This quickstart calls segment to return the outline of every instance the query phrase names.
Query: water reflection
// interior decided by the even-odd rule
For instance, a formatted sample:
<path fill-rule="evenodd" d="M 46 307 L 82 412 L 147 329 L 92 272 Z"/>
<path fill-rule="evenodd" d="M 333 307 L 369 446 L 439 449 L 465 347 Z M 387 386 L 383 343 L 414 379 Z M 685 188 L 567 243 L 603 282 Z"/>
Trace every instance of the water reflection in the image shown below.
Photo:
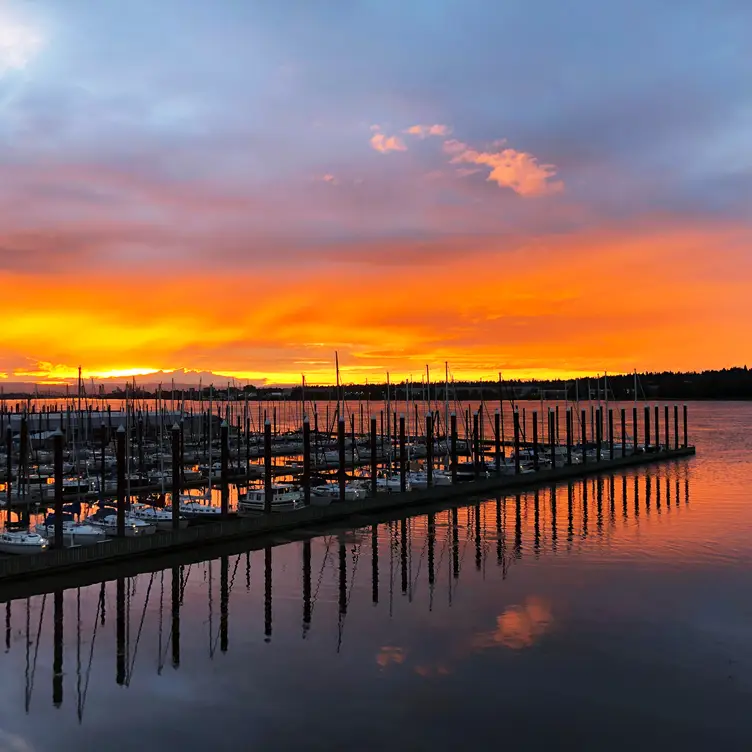
<path fill-rule="evenodd" d="M 130 687 L 137 667 L 145 674 L 161 675 L 168 654 L 174 671 L 202 660 L 201 652 L 214 661 L 258 635 L 267 644 L 278 631 L 289 641 L 289 622 L 303 626 L 297 638 L 317 639 L 317 650 L 322 649 L 321 636 L 334 633 L 334 653 L 343 651 L 348 643 L 347 619 L 357 619 L 362 630 L 364 608 L 384 610 L 395 620 L 408 619 L 406 608 L 437 612 L 437 595 L 445 589 L 447 608 L 460 596 L 459 582 L 498 576 L 501 593 L 512 564 L 558 557 L 603 547 L 628 550 L 642 510 L 672 508 L 671 519 L 690 505 L 690 476 L 686 465 L 678 464 L 616 476 L 597 477 L 388 522 L 372 523 L 368 527 L 221 557 L 196 564 L 176 565 L 162 571 L 125 577 L 90 586 L 5 603 L 5 654 L 12 657 L 20 642 L 26 645 L 24 710 L 30 712 L 48 625 L 44 622 L 48 599 L 52 601 L 51 660 L 52 705 L 65 707 L 71 688 L 75 687 L 77 718 L 82 722 L 90 678 L 111 670 L 110 681 L 121 687 Z M 497 612 L 493 629 L 475 633 L 471 649 L 508 648 L 517 650 L 531 646 L 556 629 L 552 605 L 544 598 L 531 594 Z M 375 661 L 382 670 L 407 663 L 409 656 L 401 645 L 379 645 Z M 446 656 L 416 664 L 412 670 L 423 676 L 445 676 L 451 663 Z M 96 636 L 112 628 L 106 616 L 115 599 L 114 639 Z M 589 523 L 594 513 L 597 534 L 589 544 Z M 388 607 L 381 596 L 386 577 L 389 584 Z M 263 567 L 263 582 L 252 574 L 258 565 Z M 559 546 L 559 530 L 566 531 L 566 546 Z M 621 515 L 616 516 L 617 493 L 621 499 Z M 466 556 L 475 566 L 463 567 Z M 207 644 L 196 639 L 202 631 Z M 403 597 L 394 598 L 395 585 Z"/>

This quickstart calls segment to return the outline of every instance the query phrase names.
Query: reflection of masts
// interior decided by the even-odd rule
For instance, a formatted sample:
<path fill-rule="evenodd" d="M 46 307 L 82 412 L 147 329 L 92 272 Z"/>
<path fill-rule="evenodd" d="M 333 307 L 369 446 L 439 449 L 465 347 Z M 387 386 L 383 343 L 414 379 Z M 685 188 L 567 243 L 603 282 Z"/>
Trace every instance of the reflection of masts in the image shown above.
<path fill-rule="evenodd" d="M 435 580 L 435 535 L 436 531 L 435 524 L 435 513 L 429 513 L 427 526 L 428 544 L 428 572 L 429 594 L 429 611 L 432 611 Z"/>
<path fill-rule="evenodd" d="M 228 556 L 222 556 L 220 562 L 221 566 L 220 571 L 220 651 L 224 653 L 228 651 L 228 625 L 229 619 L 228 615 L 229 601 L 228 577 L 229 561 Z"/>
<path fill-rule="evenodd" d="M 514 556 L 517 560 L 521 558 L 522 537 L 521 526 L 521 495 L 516 493 L 515 500 L 515 528 L 514 551 Z"/>
<path fill-rule="evenodd" d="M 540 548 L 540 504 L 539 491 L 537 488 L 534 492 L 534 553 L 536 558 L 539 558 Z"/>
<path fill-rule="evenodd" d="M 482 558 L 481 537 L 481 506 L 478 502 L 474 507 L 474 524 L 475 558 L 476 571 L 481 571 Z"/>
<path fill-rule="evenodd" d="M 401 590 L 403 595 L 407 593 L 408 584 L 407 561 L 407 523 L 404 517 L 400 522 L 400 553 L 401 575 Z"/>
<path fill-rule="evenodd" d="M 303 630 L 302 635 L 304 640 L 311 625 L 311 540 L 306 538 L 303 542 Z"/>
<path fill-rule="evenodd" d="M 272 547 L 268 545 L 265 549 L 265 559 L 264 580 L 265 584 L 264 607 L 264 633 L 266 642 L 270 642 L 272 634 Z"/>
<path fill-rule="evenodd" d="M 164 570 L 162 570 L 160 574 L 160 597 L 159 606 L 158 629 L 158 661 L 157 670 L 158 674 L 160 676 L 164 665 L 163 660 L 162 642 L 163 638 L 163 618 L 164 596 Z"/>
<path fill-rule="evenodd" d="M 452 574 L 455 581 L 459 576 L 459 552 L 458 529 L 458 511 L 456 507 L 451 509 L 452 543 Z"/>
<path fill-rule="evenodd" d="M 142 630 L 153 584 L 156 573 L 152 573 L 148 585 L 138 629 L 133 653 L 128 670 L 126 682 L 126 686 L 129 686 L 131 681 L 135 663 Z"/>
<path fill-rule="evenodd" d="M 63 700 L 63 637 L 64 631 L 63 594 L 63 590 L 55 590 L 54 595 L 53 630 L 53 706 L 60 707 Z"/>
<path fill-rule="evenodd" d="M 208 563 L 208 620 L 209 656 L 213 658 L 214 650 L 213 623 L 213 570 L 212 563 L 211 559 Z"/>
<path fill-rule="evenodd" d="M 337 652 L 340 652 L 344 622 L 347 611 L 347 566 L 346 547 L 344 542 L 340 542 L 338 550 L 339 568 L 339 587 L 338 610 L 338 633 Z"/>
<path fill-rule="evenodd" d="M 121 577 L 116 579 L 116 680 L 118 685 L 123 685 L 125 682 L 125 672 L 126 668 L 125 653 L 125 579 Z"/>
<path fill-rule="evenodd" d="M 378 524 L 372 525 L 371 537 L 372 559 L 372 600 L 373 604 L 378 604 L 379 598 L 379 552 L 378 529 Z"/>
<path fill-rule="evenodd" d="M 30 599 L 27 599 L 27 643 L 26 666 L 26 684 L 25 707 L 27 714 L 29 711 L 31 698 L 33 690 L 34 680 L 44 616 L 47 596 L 48 595 L 44 594 L 42 600 L 35 644 L 33 659 L 30 666 L 29 653 L 30 642 L 29 637 L 30 613 Z"/>
<path fill-rule="evenodd" d="M 172 664 L 174 668 L 178 668 L 180 664 L 180 607 L 182 602 L 181 570 L 178 566 L 171 569 L 171 634 L 170 638 L 172 642 Z"/>
<path fill-rule="evenodd" d="M 552 485 L 550 491 L 550 498 L 552 519 L 551 526 L 551 542 L 553 551 L 555 554 L 557 547 L 557 489 L 555 485 Z"/>

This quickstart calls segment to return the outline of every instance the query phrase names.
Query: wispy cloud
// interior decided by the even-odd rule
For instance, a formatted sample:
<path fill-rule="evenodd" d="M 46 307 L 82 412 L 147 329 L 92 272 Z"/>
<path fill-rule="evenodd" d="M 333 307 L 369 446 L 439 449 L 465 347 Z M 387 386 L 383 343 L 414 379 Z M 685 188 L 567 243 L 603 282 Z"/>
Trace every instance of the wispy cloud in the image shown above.
<path fill-rule="evenodd" d="M 370 142 L 372 148 L 382 153 L 386 153 L 394 151 L 406 151 L 407 148 L 403 140 L 397 136 L 388 136 L 381 132 L 381 128 L 377 124 L 370 127 L 373 133 Z"/>
<path fill-rule="evenodd" d="M 20 70 L 25 68 L 41 50 L 43 43 L 42 37 L 32 28 L 14 23 L 0 16 L 0 76 L 10 70 Z"/>
<path fill-rule="evenodd" d="M 564 187 L 563 182 L 549 180 L 557 174 L 554 165 L 540 164 L 533 155 L 510 148 L 504 148 L 497 151 L 477 151 L 461 141 L 450 139 L 443 144 L 444 152 L 452 156 L 451 163 L 456 164 L 466 163 L 485 166 L 491 169 L 487 180 L 495 182 L 501 187 L 509 187 L 521 196 L 532 197 L 548 195 L 562 191 Z M 467 168 L 460 168 L 460 175 L 469 175 Z M 504 141 L 494 144 L 498 147 L 503 145 Z"/>
<path fill-rule="evenodd" d="M 415 136 L 421 139 L 424 139 L 430 136 L 445 137 L 449 135 L 452 131 L 449 126 L 441 124 L 434 124 L 432 125 L 413 125 L 403 131 L 403 133 Z"/>

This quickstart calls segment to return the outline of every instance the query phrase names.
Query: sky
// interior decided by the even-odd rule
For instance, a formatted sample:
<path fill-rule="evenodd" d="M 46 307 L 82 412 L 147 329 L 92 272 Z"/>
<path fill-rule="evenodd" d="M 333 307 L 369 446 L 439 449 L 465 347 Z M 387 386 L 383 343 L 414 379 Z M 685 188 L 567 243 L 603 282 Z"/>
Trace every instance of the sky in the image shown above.
<path fill-rule="evenodd" d="M 456 377 L 520 378 L 721 367 L 748 363 L 752 270 L 752 4 L 745 0 L 504 0 L 223 0 L 0 0 L 0 284 L 4 300 L 0 328 L 0 382 L 68 380 L 81 364 L 85 376 L 100 377 L 186 368 L 261 383 L 333 382 L 335 351 L 345 382 L 413 377 L 447 362 Z"/>

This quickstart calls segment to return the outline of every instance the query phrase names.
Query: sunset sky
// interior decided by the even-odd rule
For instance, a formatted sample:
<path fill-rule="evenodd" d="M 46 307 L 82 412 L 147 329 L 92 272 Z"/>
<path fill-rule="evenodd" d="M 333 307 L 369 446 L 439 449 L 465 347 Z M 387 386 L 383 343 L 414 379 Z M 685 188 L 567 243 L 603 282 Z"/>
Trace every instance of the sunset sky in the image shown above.
<path fill-rule="evenodd" d="M 0 0 L 0 278 L 3 297 L 0 333 L 0 381 L 57 381 L 75 376 L 79 363 L 89 377 L 185 368 L 270 383 L 333 381 L 336 350 L 345 381 L 397 379 L 448 363 L 457 377 L 522 377 L 644 370 L 713 368 L 748 363 L 752 318 L 752 4 L 746 0 L 610 0 L 378 0 Z"/>

